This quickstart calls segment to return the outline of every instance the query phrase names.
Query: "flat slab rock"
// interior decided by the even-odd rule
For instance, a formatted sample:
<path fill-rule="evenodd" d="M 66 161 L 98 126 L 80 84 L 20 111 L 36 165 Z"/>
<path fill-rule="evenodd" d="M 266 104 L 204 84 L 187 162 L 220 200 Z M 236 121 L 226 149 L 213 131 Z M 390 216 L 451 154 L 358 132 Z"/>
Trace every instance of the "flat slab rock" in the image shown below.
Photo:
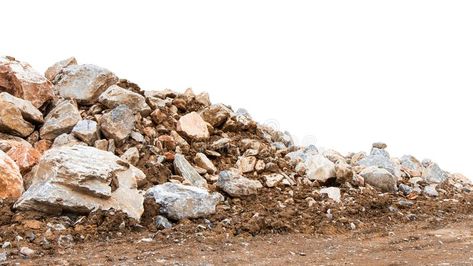
<path fill-rule="evenodd" d="M 152 197 L 160 206 L 160 211 L 170 219 L 179 220 L 190 218 L 198 218 L 207 216 L 215 213 L 217 204 L 225 199 L 223 197 L 220 193 L 210 193 L 206 190 L 201 188 L 172 183 L 167 183 L 155 186 L 149 189 L 146 194 L 147 197 Z"/>
<path fill-rule="evenodd" d="M 140 170 L 130 165 L 111 153 L 86 146 L 76 145 L 77 146 L 53 148 L 45 152 L 38 165 L 32 179 L 32 184 L 16 203 L 15 208 L 24 210 L 32 209 L 54 214 L 58 214 L 64 211 L 80 213 L 87 213 L 96 209 L 108 209 L 112 208 L 123 211 L 133 218 L 139 219 L 143 211 L 143 195 L 137 188 L 138 179 L 142 179 L 144 175 Z M 117 189 L 112 189 L 113 185 Z"/>
<path fill-rule="evenodd" d="M 48 114 L 45 118 L 45 122 L 40 131 L 40 135 L 42 139 L 53 140 L 62 134 L 66 133 L 70 133 L 74 127 L 82 118 L 78 110 L 77 106 L 75 102 L 71 100 L 65 100 L 58 103 Z"/>
<path fill-rule="evenodd" d="M 206 188 L 208 187 L 207 182 L 195 169 L 186 159 L 182 154 L 176 154 L 175 156 L 174 163 L 174 167 L 179 174 L 188 182 L 192 185 L 197 187 Z"/>

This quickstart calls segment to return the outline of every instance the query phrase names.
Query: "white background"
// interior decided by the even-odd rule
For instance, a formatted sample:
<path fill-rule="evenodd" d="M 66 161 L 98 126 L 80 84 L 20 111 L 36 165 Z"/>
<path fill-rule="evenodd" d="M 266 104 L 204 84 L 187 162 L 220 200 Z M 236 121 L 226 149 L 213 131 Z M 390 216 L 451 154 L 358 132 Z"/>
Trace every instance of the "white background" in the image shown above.
<path fill-rule="evenodd" d="M 240 1 L 82 1 L 3 1 L 0 7 L 1 28 L 0 35 L 0 52 L 28 62 L 41 72 L 56 61 L 73 55 L 82 63 L 92 63 L 109 68 L 121 77 L 136 82 L 144 89 L 159 89 L 168 88 L 180 91 L 191 86 L 196 92 L 209 91 L 212 101 L 247 108 L 256 120 L 276 125 L 291 132 L 302 143 L 314 142 L 319 147 L 333 148 L 342 152 L 368 150 L 373 141 L 385 141 L 392 155 L 413 154 L 420 159 L 431 158 L 446 170 L 464 173 L 473 178 L 471 150 L 473 146 L 472 116 L 473 110 L 471 92 L 473 85 L 473 6 L 470 1 L 293 1 Z"/>

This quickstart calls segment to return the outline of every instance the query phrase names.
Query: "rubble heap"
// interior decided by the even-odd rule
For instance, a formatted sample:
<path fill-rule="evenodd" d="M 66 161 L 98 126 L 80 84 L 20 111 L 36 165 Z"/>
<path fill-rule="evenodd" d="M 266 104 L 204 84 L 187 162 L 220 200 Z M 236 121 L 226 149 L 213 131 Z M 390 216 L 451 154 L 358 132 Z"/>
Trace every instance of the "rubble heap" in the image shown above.
<path fill-rule="evenodd" d="M 37 211 L 55 216 L 72 213 L 81 216 L 100 210 L 112 210 L 121 212 L 138 222 L 151 218 L 159 228 L 166 228 L 183 219 L 209 217 L 221 206 L 229 208 L 240 199 L 252 197 L 266 191 L 290 191 L 297 189 L 311 192 L 306 201 L 313 204 L 318 195 L 337 204 L 344 204 L 353 191 L 369 190 L 378 193 L 390 193 L 400 198 L 415 199 L 419 194 L 434 199 L 446 191 L 441 186 L 446 184 L 459 193 L 471 192 L 471 183 L 466 177 L 444 171 L 431 160 L 420 161 L 410 154 L 399 158 L 390 157 L 385 143 L 374 143 L 369 153 L 360 152 L 344 155 L 332 150 L 318 150 L 315 146 L 295 147 L 290 135 L 255 122 L 245 110 L 234 110 L 225 104 L 212 104 L 207 93 L 195 94 L 190 88 L 181 94 L 170 90 L 143 91 L 135 84 L 119 78 L 111 71 L 94 65 L 78 64 L 75 58 L 66 59 L 51 66 L 44 75 L 39 74 L 28 64 L 11 57 L 0 57 L 0 199 L 14 200 L 14 212 Z M 156 205 L 159 211 L 152 212 L 149 205 Z"/>

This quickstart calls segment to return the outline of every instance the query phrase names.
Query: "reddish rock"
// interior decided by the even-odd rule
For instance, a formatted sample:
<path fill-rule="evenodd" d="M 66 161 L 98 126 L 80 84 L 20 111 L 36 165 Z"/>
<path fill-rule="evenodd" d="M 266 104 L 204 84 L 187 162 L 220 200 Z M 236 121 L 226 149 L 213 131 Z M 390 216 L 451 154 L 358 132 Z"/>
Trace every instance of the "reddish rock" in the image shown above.
<path fill-rule="evenodd" d="M 11 143 L 12 147 L 7 153 L 8 156 L 15 161 L 19 168 L 21 173 L 24 174 L 31 170 L 33 166 L 37 164 L 41 156 L 41 153 L 29 144 L 27 145 L 23 143 Z"/>
<path fill-rule="evenodd" d="M 0 91 L 7 92 L 16 97 L 29 101 L 37 108 L 43 107 L 46 103 L 53 99 L 54 96 L 52 83 L 32 68 L 29 64 L 15 60 L 13 57 L 0 57 Z"/>
<path fill-rule="evenodd" d="M 0 150 L 0 199 L 11 198 L 15 199 L 20 197 L 24 190 L 23 185 L 23 181 L 18 167 L 14 161 L 6 154 Z"/>
<path fill-rule="evenodd" d="M 34 148 L 41 154 L 42 154 L 46 151 L 50 149 L 52 145 L 52 142 L 49 140 L 40 140 L 34 144 Z"/>
<path fill-rule="evenodd" d="M 0 132 L 4 132 L 10 134 L 22 137 L 26 137 L 30 135 L 34 130 L 34 126 L 30 123 L 24 120 L 21 112 L 19 108 L 13 104 L 9 102 L 0 99 Z"/>

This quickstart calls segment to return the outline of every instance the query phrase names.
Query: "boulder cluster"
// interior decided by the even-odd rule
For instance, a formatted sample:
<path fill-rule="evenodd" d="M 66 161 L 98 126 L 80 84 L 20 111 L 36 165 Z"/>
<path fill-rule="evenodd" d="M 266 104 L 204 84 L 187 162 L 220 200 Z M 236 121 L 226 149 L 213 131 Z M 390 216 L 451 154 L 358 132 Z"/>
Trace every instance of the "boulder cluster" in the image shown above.
<path fill-rule="evenodd" d="M 190 88 L 181 94 L 170 90 L 143 91 L 137 85 L 116 76 L 113 72 L 98 66 L 78 63 L 75 57 L 63 60 L 48 68 L 44 75 L 37 72 L 28 64 L 11 57 L 0 57 L 0 199 L 13 199 L 15 211 L 34 210 L 57 215 L 64 213 L 86 214 L 96 210 L 118 210 L 139 221 L 146 210 L 144 202 L 149 199 L 159 205 L 159 213 L 155 220 L 164 227 L 172 226 L 169 221 L 209 216 L 215 212 L 216 206 L 233 198 L 249 197 L 260 192 L 264 187 L 277 190 L 281 187 L 306 186 L 336 202 L 341 202 L 342 194 L 340 188 L 359 189 L 370 187 L 382 193 L 396 193 L 412 197 L 421 194 L 434 198 L 441 192 L 437 185 L 447 182 L 461 192 L 471 190 L 471 183 L 465 176 L 445 172 L 435 163 L 429 160 L 420 161 L 410 155 L 394 158 L 390 156 L 385 143 L 374 143 L 369 154 L 361 152 L 344 155 L 332 150 L 319 150 L 315 146 L 297 147 L 287 132 L 281 132 L 255 122 L 245 109 L 234 110 L 225 104 L 212 104 L 207 93 L 195 94 Z"/>

